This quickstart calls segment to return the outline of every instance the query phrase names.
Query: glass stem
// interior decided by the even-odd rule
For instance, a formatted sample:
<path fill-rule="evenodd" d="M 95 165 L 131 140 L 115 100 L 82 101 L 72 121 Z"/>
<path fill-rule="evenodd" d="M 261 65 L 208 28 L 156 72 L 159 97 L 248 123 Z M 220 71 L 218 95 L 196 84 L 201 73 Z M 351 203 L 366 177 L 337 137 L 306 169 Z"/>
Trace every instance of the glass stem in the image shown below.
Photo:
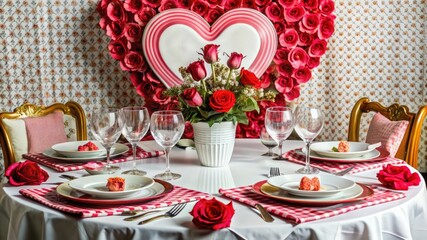
<path fill-rule="evenodd" d="M 132 143 L 133 159 L 133 168 L 134 170 L 138 169 L 136 167 L 136 151 L 137 143 Z"/>
<path fill-rule="evenodd" d="M 106 168 L 108 172 L 110 168 L 111 168 L 110 161 L 110 151 L 111 147 L 106 147 L 107 165 L 106 163 L 105 169 Z"/>
<path fill-rule="evenodd" d="M 307 141 L 306 144 L 306 148 L 307 152 L 306 156 L 305 167 L 306 171 L 309 171 L 310 169 L 310 149 L 311 141 Z"/>
<path fill-rule="evenodd" d="M 282 140 L 278 142 L 280 143 L 278 145 L 279 151 L 279 158 L 283 157 L 282 156 L 282 147 L 284 140 Z"/>
<path fill-rule="evenodd" d="M 166 164 L 166 168 L 165 173 L 170 173 L 170 166 L 169 159 L 169 155 L 171 148 L 172 147 L 166 147 L 165 150 Z"/>
<path fill-rule="evenodd" d="M 268 147 L 268 155 L 272 155 L 273 153 L 272 149 L 274 148 Z"/>

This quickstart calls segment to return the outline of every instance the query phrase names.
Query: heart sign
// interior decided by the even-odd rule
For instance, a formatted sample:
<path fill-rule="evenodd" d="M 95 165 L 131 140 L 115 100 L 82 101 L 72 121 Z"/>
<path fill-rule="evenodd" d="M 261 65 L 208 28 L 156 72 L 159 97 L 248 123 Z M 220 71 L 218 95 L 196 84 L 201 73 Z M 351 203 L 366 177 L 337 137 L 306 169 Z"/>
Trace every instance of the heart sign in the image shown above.
<path fill-rule="evenodd" d="M 183 80 L 179 71 L 179 67 L 186 67 L 197 59 L 197 52 L 201 52 L 201 48 L 207 44 L 215 44 L 220 45 L 220 53 L 225 52 L 229 53 L 234 52 L 240 53 L 245 56 L 241 66 L 251 71 L 259 77 L 263 74 L 271 63 L 275 55 L 277 47 L 277 33 L 271 21 L 261 13 L 255 10 L 246 8 L 238 8 L 226 12 L 211 25 L 206 20 L 196 13 L 192 11 L 184 9 L 172 9 L 161 12 L 151 19 L 144 29 L 142 40 L 143 49 L 145 57 L 150 67 L 166 87 L 170 87 L 182 84 Z M 222 57 L 220 62 L 225 64 L 228 57 Z"/>

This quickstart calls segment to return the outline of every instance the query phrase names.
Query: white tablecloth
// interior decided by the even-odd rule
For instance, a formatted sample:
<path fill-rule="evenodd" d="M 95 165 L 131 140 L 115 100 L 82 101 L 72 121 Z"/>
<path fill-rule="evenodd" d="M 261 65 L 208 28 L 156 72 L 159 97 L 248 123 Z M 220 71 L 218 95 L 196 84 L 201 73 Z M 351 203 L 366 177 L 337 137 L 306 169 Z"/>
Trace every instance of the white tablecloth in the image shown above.
<path fill-rule="evenodd" d="M 276 217 L 274 222 L 268 224 L 262 220 L 256 210 L 234 201 L 235 214 L 230 228 L 217 231 L 199 229 L 192 225 L 190 212 L 195 203 L 188 204 L 182 213 L 171 219 L 165 219 L 144 225 L 137 225 L 138 221 L 130 222 L 123 221 L 123 216 L 100 217 L 81 219 L 49 208 L 21 196 L 18 191 L 23 188 L 37 188 L 41 186 L 12 187 L 4 183 L 0 189 L 0 239 L 129 239 L 424 239 L 427 235 L 427 199 L 425 183 L 423 179 L 420 185 L 406 192 L 406 198 L 388 203 L 352 211 L 348 213 L 312 222 L 295 225 Z M 237 139 L 232 160 L 228 167 L 214 168 L 199 166 L 196 151 L 173 148 L 171 156 L 171 170 L 183 174 L 181 179 L 172 182 L 173 184 L 210 193 L 223 202 L 228 204 L 229 200 L 218 195 L 218 188 L 229 188 L 248 185 L 266 179 L 270 167 L 277 166 L 284 173 L 292 173 L 302 166 L 284 161 L 275 161 L 260 155 L 268 150 L 256 139 Z M 147 171 L 149 177 L 163 171 L 165 167 L 164 156 L 138 161 L 138 167 Z M 377 183 L 376 174 L 380 169 L 376 169 L 345 177 L 364 183 Z M 50 176 L 45 186 L 52 186 L 47 183 L 63 181 L 55 171 L 45 168 Z M 303 146 L 301 142 L 288 140 L 284 145 L 284 151 Z M 145 149 L 161 149 L 156 143 L 151 141 L 141 143 Z M 67 173 L 79 176 L 86 174 L 84 170 Z M 131 168 L 132 162 L 120 164 L 121 168 Z"/>

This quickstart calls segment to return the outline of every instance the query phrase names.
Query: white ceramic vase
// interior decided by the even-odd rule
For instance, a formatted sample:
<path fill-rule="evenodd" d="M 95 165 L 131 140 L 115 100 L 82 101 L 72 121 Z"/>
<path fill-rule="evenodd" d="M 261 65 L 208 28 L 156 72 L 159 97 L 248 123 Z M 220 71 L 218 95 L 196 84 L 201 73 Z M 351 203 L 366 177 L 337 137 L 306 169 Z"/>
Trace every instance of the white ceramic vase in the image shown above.
<path fill-rule="evenodd" d="M 231 159 L 234 147 L 235 142 L 236 126 L 233 122 L 226 122 L 216 123 L 209 127 L 208 123 L 204 122 L 192 123 L 193 128 L 195 145 L 199 160 L 203 166 L 216 167 L 220 167 L 227 166 Z"/>

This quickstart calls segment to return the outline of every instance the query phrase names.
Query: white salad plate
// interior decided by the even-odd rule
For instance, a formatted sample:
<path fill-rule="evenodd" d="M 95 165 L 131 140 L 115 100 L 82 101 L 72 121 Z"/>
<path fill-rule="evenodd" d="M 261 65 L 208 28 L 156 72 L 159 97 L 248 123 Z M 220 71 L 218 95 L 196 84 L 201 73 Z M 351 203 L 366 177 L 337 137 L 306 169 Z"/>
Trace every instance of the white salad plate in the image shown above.
<path fill-rule="evenodd" d="M 66 161 L 75 162 L 87 162 L 98 159 L 105 159 L 106 157 L 106 152 L 105 152 L 101 155 L 94 156 L 90 157 L 66 157 L 61 155 L 54 150 L 50 148 L 41 153 L 43 154 L 43 155 L 48 157 Z M 110 157 L 114 157 L 120 155 L 129 151 L 129 147 L 123 144 L 117 143 L 116 143 L 111 152 Z"/>
<path fill-rule="evenodd" d="M 65 157 L 74 158 L 80 158 L 95 157 L 106 153 L 106 151 L 104 147 L 97 141 L 94 141 L 87 140 L 83 141 L 73 141 L 61 143 L 56 144 L 51 147 L 54 151 L 61 155 Z M 78 151 L 78 147 L 87 144 L 88 142 L 92 142 L 94 144 L 98 147 L 98 150 L 82 151 Z"/>
<path fill-rule="evenodd" d="M 72 180 L 68 182 L 69 186 L 75 190 L 85 193 L 98 198 L 103 198 L 114 199 L 126 197 L 130 195 L 134 194 L 140 191 L 153 185 L 154 183 L 154 179 L 148 177 L 135 175 L 125 175 L 106 174 L 102 175 L 95 175 L 83 177 L 76 179 Z M 110 191 L 106 186 L 109 178 L 113 177 L 122 177 L 125 181 L 125 187 L 123 191 Z"/>
<path fill-rule="evenodd" d="M 354 181 L 342 177 L 331 175 L 318 175 L 296 174 L 289 174 L 268 178 L 267 182 L 271 185 L 286 191 L 290 194 L 305 197 L 316 198 L 323 197 L 327 197 L 338 193 L 354 187 L 355 183 Z M 320 182 L 320 191 L 299 190 L 300 180 L 305 176 L 310 178 L 318 177 Z"/>
<path fill-rule="evenodd" d="M 314 152 L 311 152 L 310 157 L 310 159 L 315 160 L 329 162 L 351 163 L 379 161 L 386 159 L 389 155 L 389 154 L 385 149 L 379 148 L 377 149 L 359 157 L 349 158 L 333 158 L 320 155 Z M 299 149 L 295 150 L 297 154 L 304 155 L 305 157 L 306 151 L 305 147 L 304 149 Z"/>
<path fill-rule="evenodd" d="M 320 155 L 333 158 L 353 158 L 362 156 L 375 150 L 375 148 L 367 148 L 370 144 L 362 142 L 348 142 L 350 146 L 350 151 L 348 152 L 336 152 L 331 149 L 335 147 L 338 148 L 338 143 L 339 145 L 340 141 L 330 141 L 326 142 L 317 142 L 310 145 L 310 150 Z"/>

